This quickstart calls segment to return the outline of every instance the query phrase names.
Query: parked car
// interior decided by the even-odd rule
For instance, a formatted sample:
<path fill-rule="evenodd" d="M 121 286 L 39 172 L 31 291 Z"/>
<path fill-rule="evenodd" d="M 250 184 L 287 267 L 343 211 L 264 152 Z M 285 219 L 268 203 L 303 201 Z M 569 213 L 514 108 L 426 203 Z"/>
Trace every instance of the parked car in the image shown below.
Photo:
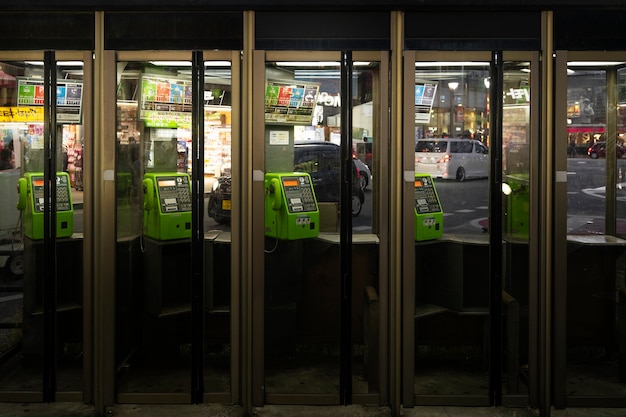
<path fill-rule="evenodd" d="M 488 177 L 490 164 L 488 148 L 478 140 L 470 139 L 438 138 L 418 139 L 415 148 L 415 172 L 429 174 L 433 177 L 445 179 L 455 179 L 460 182 L 464 181 L 469 178 L 481 178 Z"/>
<path fill-rule="evenodd" d="M 222 176 L 215 179 L 212 192 L 210 193 L 208 205 L 208 215 L 220 224 L 226 224 L 230 222 L 231 204 L 231 176 Z"/>
<path fill-rule="evenodd" d="M 360 176 L 359 179 L 361 189 L 365 190 L 369 184 L 371 177 L 371 172 L 368 166 L 362 161 L 355 156 L 353 156 L 353 160 L 356 167 Z"/>
<path fill-rule="evenodd" d="M 310 173 L 312 180 L 317 202 L 338 202 L 340 198 L 340 147 L 334 143 L 326 142 L 307 142 L 305 143 L 295 143 L 294 148 L 294 171 Z M 209 196 L 208 209 L 208 215 L 220 224 L 230 223 L 231 213 L 231 176 L 217 177 L 213 184 L 213 189 Z M 364 191 L 361 187 L 364 181 L 361 177 L 361 171 L 353 158 L 353 172 L 351 208 L 353 216 L 358 216 L 361 212 L 365 197 Z M 365 166 L 367 178 L 369 180 L 369 169 Z"/>
<path fill-rule="evenodd" d="M 598 142 L 588 148 L 587 155 L 593 159 L 602 158 L 606 158 L 606 142 Z M 624 158 L 626 155 L 626 147 L 620 145 L 616 145 L 616 154 L 617 158 Z"/>
<path fill-rule="evenodd" d="M 310 174 L 312 178 L 315 194 L 318 202 L 338 202 L 340 198 L 340 146 L 334 143 L 322 141 L 308 141 L 304 142 L 297 142 L 294 146 L 294 171 L 306 172 Z M 353 216 L 358 216 L 361 211 L 365 196 L 361 185 L 360 172 L 353 158 L 352 199 L 352 212 Z"/>

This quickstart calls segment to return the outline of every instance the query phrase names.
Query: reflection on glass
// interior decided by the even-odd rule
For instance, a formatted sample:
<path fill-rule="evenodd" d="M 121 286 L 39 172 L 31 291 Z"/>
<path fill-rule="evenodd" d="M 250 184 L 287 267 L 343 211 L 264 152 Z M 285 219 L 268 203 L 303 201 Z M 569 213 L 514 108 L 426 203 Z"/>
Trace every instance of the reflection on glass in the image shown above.
<path fill-rule="evenodd" d="M 478 63 L 474 66 L 445 67 L 416 65 L 415 78 L 415 177 L 430 179 L 439 198 L 444 217 L 441 226 L 435 217 L 418 213 L 416 205 L 415 225 L 416 233 L 415 395 L 486 395 L 488 370 L 485 362 L 488 314 L 488 186 L 490 137 L 489 132 L 489 91 L 486 83 L 489 79 L 488 63 Z M 455 234 L 475 236 L 470 244 L 464 244 L 462 240 L 448 242 L 447 237 Z M 443 236 L 427 233 L 432 224 L 443 229 Z"/>
<path fill-rule="evenodd" d="M 265 114 L 266 196 L 265 209 L 266 251 L 265 290 L 265 387 L 267 393 L 298 393 L 337 394 L 339 387 L 340 353 L 339 342 L 341 265 L 339 239 L 340 216 L 341 136 L 341 89 L 338 63 L 309 63 L 310 67 L 268 62 L 266 69 Z M 372 172 L 377 128 L 373 103 L 374 87 L 378 82 L 378 64 L 369 64 L 368 68 L 355 66 L 353 82 L 356 87 L 353 95 L 352 164 L 353 174 L 351 210 L 353 233 L 371 234 L 372 226 L 374 185 Z M 353 392 L 376 392 L 378 384 L 374 372 L 368 377 L 364 364 L 367 349 L 363 325 L 363 308 L 359 308 L 353 318 Z M 353 253 L 353 295 L 356 305 L 361 305 L 366 286 L 377 289 L 377 249 L 364 245 Z M 377 319 L 372 317 L 372 327 L 377 328 Z"/>
<path fill-rule="evenodd" d="M 504 274 L 502 301 L 503 321 L 503 333 L 502 337 L 503 359 L 502 390 L 505 395 L 528 394 L 528 388 L 522 374 L 527 373 L 528 353 L 528 337 L 521 331 L 528 328 L 528 315 L 523 313 L 529 309 L 529 252 L 528 248 L 530 227 L 530 150 L 531 146 L 530 113 L 531 98 L 530 85 L 530 69 L 527 63 L 507 62 L 504 67 L 504 90 L 502 124 L 503 135 L 502 154 L 502 193 L 504 252 Z"/>
<path fill-rule="evenodd" d="M 191 194 L 190 177 L 184 163 L 180 169 L 179 160 L 190 131 L 191 117 L 191 79 L 188 67 L 165 66 L 142 62 L 118 63 L 120 70 L 118 87 L 116 163 L 117 181 L 117 225 L 116 364 L 119 392 L 190 392 L 191 336 L 191 306 L 190 302 L 191 266 L 190 244 L 191 230 Z"/>
<path fill-rule="evenodd" d="M 210 231 L 212 240 L 205 240 L 205 259 L 213 259 L 210 263 L 205 261 L 205 294 L 204 339 L 205 343 L 204 370 L 204 392 L 230 392 L 231 335 L 230 331 L 231 293 L 231 274 L 230 270 L 231 248 L 230 229 L 231 213 L 231 157 L 232 153 L 231 126 L 232 122 L 231 111 L 232 98 L 231 69 L 209 61 L 205 63 L 204 132 L 204 148 L 205 204 L 207 208 L 204 214 L 204 231 Z M 192 148 L 189 142 L 185 148 L 189 155 Z"/>
<path fill-rule="evenodd" d="M 44 260 L 46 255 L 43 229 L 45 184 L 43 175 L 46 140 L 44 133 L 44 62 L 27 62 L 0 62 L 0 107 L 2 115 L 0 122 L 0 192 L 3 197 L 0 207 L 0 249 L 4 252 L 0 259 L 0 286 L 3 290 L 2 315 L 1 321 L 7 325 L 0 329 L 0 349 L 3 359 L 0 371 L 0 389 L 12 391 L 41 391 L 44 352 L 53 346 L 45 346 L 44 333 Z M 56 330 L 57 348 L 56 381 L 58 391 L 78 391 L 82 389 L 82 360 L 83 356 L 82 333 L 83 302 L 82 297 L 82 154 L 84 134 L 82 128 L 83 98 L 83 79 L 82 62 L 58 62 L 56 68 L 57 87 L 56 91 L 57 125 L 55 154 L 57 171 L 56 178 L 56 242 L 57 270 L 55 276 L 57 288 L 56 305 Z"/>
<path fill-rule="evenodd" d="M 624 147 L 624 115 L 622 109 L 624 98 L 623 88 L 626 72 L 609 67 L 594 68 L 568 67 L 568 143 L 572 150 L 568 150 L 568 191 L 567 324 L 567 395 L 571 397 L 622 397 L 626 395 L 623 385 L 619 383 L 623 378 L 619 369 L 623 367 L 622 341 L 624 314 L 624 280 L 623 275 L 624 251 L 618 240 L 606 234 L 606 222 L 614 220 L 607 217 L 606 207 L 616 204 L 617 235 L 624 237 L 623 174 L 626 165 L 623 159 Z M 617 179 L 616 201 L 606 201 L 610 194 L 605 190 L 611 176 Z M 607 116 L 612 107 L 608 100 L 613 95 L 618 101 L 617 126 L 609 125 L 615 119 Z M 616 164 L 607 162 L 608 146 L 615 146 Z M 614 141 L 610 132 L 617 132 Z"/>
<path fill-rule="evenodd" d="M 117 331 L 118 391 L 123 392 L 189 392 L 191 357 L 191 245 L 191 186 L 192 158 L 191 112 L 193 105 L 202 105 L 204 110 L 204 205 L 205 259 L 219 260 L 205 265 L 204 387 L 207 392 L 228 392 L 230 387 L 230 249 L 231 101 L 232 96 L 230 68 L 206 61 L 203 103 L 192 103 L 191 70 L 188 65 L 155 61 L 124 63 L 117 91 L 117 228 L 118 240 Z M 160 375 L 159 382 L 155 382 L 154 375 Z"/>
<path fill-rule="evenodd" d="M 606 185 L 606 109 L 607 101 L 606 85 L 607 79 L 605 70 L 590 70 L 573 67 L 568 76 L 567 101 L 567 125 L 568 137 L 566 138 L 568 146 L 568 222 L 567 229 L 569 234 L 593 234 L 604 233 L 605 210 L 604 189 Z"/>

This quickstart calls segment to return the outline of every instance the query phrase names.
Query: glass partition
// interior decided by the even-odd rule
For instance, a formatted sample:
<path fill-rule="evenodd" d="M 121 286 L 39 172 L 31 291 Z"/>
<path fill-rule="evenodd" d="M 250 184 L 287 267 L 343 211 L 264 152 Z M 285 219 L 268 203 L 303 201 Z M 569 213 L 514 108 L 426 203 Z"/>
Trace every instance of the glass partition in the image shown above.
<path fill-rule="evenodd" d="M 504 68 L 502 130 L 503 128 L 502 159 L 503 236 L 504 272 L 502 299 L 502 392 L 504 396 L 528 395 L 529 363 L 529 336 L 532 331 L 529 307 L 531 303 L 530 262 L 529 244 L 532 231 L 531 224 L 531 214 L 532 182 L 530 165 L 532 149 L 537 146 L 536 135 L 531 128 L 531 103 L 531 73 L 531 62 L 515 62 L 505 61 Z"/>
<path fill-rule="evenodd" d="M 493 147 L 490 62 L 486 61 L 442 62 L 416 62 L 414 87 L 415 121 L 414 155 L 415 163 L 415 283 L 414 342 L 415 368 L 414 391 L 417 404 L 447 403 L 475 405 L 489 404 L 490 368 L 501 369 L 502 394 L 515 395 L 528 392 L 521 384 L 525 377 L 519 372 L 528 362 L 528 316 L 529 294 L 528 248 L 530 213 L 530 63 L 504 60 L 502 87 L 502 216 L 491 213 L 490 202 L 491 151 Z M 502 333 L 492 331 L 490 293 L 492 269 L 499 264 L 490 258 L 490 221 L 500 218 L 503 222 Z M 501 351 L 496 356 L 489 349 L 495 345 L 492 338 L 501 335 Z M 503 360 L 501 366 L 492 362 L 501 352 Z"/>
<path fill-rule="evenodd" d="M 84 142 L 83 117 L 85 93 L 83 86 L 83 61 L 53 61 L 52 75 L 44 75 L 44 61 L 5 61 L 0 63 L 0 182 L 2 198 L 0 205 L 0 300 L 2 316 L 0 320 L 0 391 L 23 392 L 42 392 L 45 374 L 46 381 L 53 381 L 57 392 L 80 392 L 83 388 L 83 197 L 83 148 Z M 48 95 L 53 103 L 55 121 L 45 120 L 45 99 Z M 46 181 L 44 171 L 53 165 L 56 171 L 52 181 Z M 46 165 L 48 146 L 53 150 L 49 156 L 55 163 Z M 54 337 L 46 336 L 45 329 L 54 330 Z M 53 218 L 55 226 L 47 226 Z M 45 89 L 56 84 L 56 89 Z M 56 204 L 46 204 L 46 199 Z"/>
<path fill-rule="evenodd" d="M 568 404 L 582 398 L 624 398 L 626 391 L 621 383 L 624 379 L 624 321 L 626 317 L 624 289 L 625 247 L 623 192 L 624 174 L 626 167 L 624 141 L 623 87 L 626 80 L 622 62 L 584 62 L 572 61 L 568 63 L 567 90 L 568 173 L 567 192 L 567 357 L 566 380 Z"/>
<path fill-rule="evenodd" d="M 449 395 L 488 396 L 488 361 L 489 282 L 488 191 L 490 134 L 489 127 L 489 62 L 441 63 L 417 62 L 415 69 L 415 216 L 416 263 L 415 360 L 415 392 L 417 396 Z"/>
<path fill-rule="evenodd" d="M 202 103 L 192 103 L 192 74 L 191 61 L 118 62 L 117 117 L 117 264 L 116 307 L 117 327 L 116 350 L 118 399 L 122 402 L 138 399 L 131 394 L 168 393 L 181 402 L 188 402 L 191 388 L 192 346 L 192 267 L 191 247 L 192 225 L 192 172 L 195 149 L 202 149 L 204 156 L 200 179 L 203 183 L 204 286 L 202 318 L 196 323 L 203 323 L 203 388 L 206 393 L 226 393 L 230 391 L 230 294 L 231 112 L 232 94 L 230 61 L 205 61 Z M 202 106 L 204 116 L 202 137 L 195 144 L 192 135 L 192 106 Z"/>
<path fill-rule="evenodd" d="M 340 62 L 270 62 L 266 63 L 265 119 L 265 391 L 271 400 L 271 394 L 329 395 L 325 402 L 336 403 L 341 384 L 351 384 L 353 393 L 378 393 L 378 318 L 378 247 L 373 225 L 377 211 L 376 152 L 377 142 L 381 140 L 377 98 L 380 83 L 379 64 L 375 62 L 354 63 L 352 77 L 352 130 L 349 134 L 353 149 L 342 149 L 342 112 Z M 351 277 L 352 293 L 351 301 L 341 300 L 341 269 L 342 259 L 340 231 L 342 222 L 351 222 L 353 272 Z M 352 315 L 351 325 L 352 344 L 350 364 L 342 363 L 340 341 L 342 303 L 351 303 Z M 340 187 L 343 170 L 351 170 L 350 201 L 342 201 Z M 341 369 L 351 369 L 352 382 L 340 382 Z M 342 204 L 349 204 L 350 219 L 342 218 Z"/>

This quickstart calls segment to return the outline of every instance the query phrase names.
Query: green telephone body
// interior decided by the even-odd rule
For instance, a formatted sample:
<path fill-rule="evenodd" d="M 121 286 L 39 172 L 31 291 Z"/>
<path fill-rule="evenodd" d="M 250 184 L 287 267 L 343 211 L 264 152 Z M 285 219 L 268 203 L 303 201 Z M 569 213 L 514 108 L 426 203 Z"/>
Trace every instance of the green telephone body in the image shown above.
<path fill-rule="evenodd" d="M 319 233 L 319 210 L 313 187 L 312 180 L 308 173 L 292 172 L 288 173 L 269 173 L 265 175 L 265 235 L 283 240 L 294 240 L 318 237 Z"/>
<path fill-rule="evenodd" d="M 19 196 L 18 199 L 17 208 L 23 212 L 23 231 L 25 236 L 34 240 L 39 240 L 44 238 L 44 176 L 42 172 L 30 172 L 25 174 L 18 181 L 17 187 Z M 56 177 L 56 238 L 70 237 L 73 233 L 73 219 L 74 215 L 69 174 L 64 172 L 57 172 Z"/>
<path fill-rule="evenodd" d="M 513 237 L 523 239 L 527 239 L 529 235 L 529 224 L 530 220 L 529 209 L 530 204 L 529 195 L 529 174 L 509 174 L 504 179 L 512 191 L 506 196 L 505 205 L 507 212 L 507 216 L 505 226 L 505 232 L 508 237 Z"/>
<path fill-rule="evenodd" d="M 414 184 L 415 190 L 415 204 L 414 208 L 415 216 L 415 241 L 421 241 L 437 239 L 442 237 L 443 233 L 443 213 L 439 198 L 432 178 L 429 174 L 425 174 L 415 173 L 415 180 Z"/>
<path fill-rule="evenodd" d="M 143 206 L 144 210 L 143 223 L 144 235 L 153 239 L 161 241 L 190 238 L 192 217 L 191 184 L 190 178 L 188 174 L 173 172 L 165 172 L 161 173 L 146 173 L 143 180 L 144 200 Z"/>

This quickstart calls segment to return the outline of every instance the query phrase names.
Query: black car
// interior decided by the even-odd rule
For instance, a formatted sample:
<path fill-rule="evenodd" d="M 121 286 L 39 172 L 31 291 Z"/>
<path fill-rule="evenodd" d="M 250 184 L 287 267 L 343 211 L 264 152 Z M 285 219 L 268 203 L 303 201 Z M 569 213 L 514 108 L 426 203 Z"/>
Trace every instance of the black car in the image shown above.
<path fill-rule="evenodd" d="M 334 143 L 326 142 L 306 142 L 294 144 L 294 171 L 310 173 L 313 183 L 317 202 L 338 202 L 340 198 L 340 147 Z M 229 223 L 231 210 L 231 176 L 223 176 L 216 179 L 213 186 L 213 190 L 209 196 L 208 209 L 208 215 L 220 224 Z M 353 216 L 359 216 L 364 202 L 365 195 L 361 186 L 360 173 L 353 161 L 352 195 L 351 207 Z"/>
<path fill-rule="evenodd" d="M 208 215 L 220 224 L 226 224 L 230 222 L 231 212 L 231 176 L 223 176 L 217 178 L 213 184 L 213 189 L 209 196 L 208 209 Z"/>

